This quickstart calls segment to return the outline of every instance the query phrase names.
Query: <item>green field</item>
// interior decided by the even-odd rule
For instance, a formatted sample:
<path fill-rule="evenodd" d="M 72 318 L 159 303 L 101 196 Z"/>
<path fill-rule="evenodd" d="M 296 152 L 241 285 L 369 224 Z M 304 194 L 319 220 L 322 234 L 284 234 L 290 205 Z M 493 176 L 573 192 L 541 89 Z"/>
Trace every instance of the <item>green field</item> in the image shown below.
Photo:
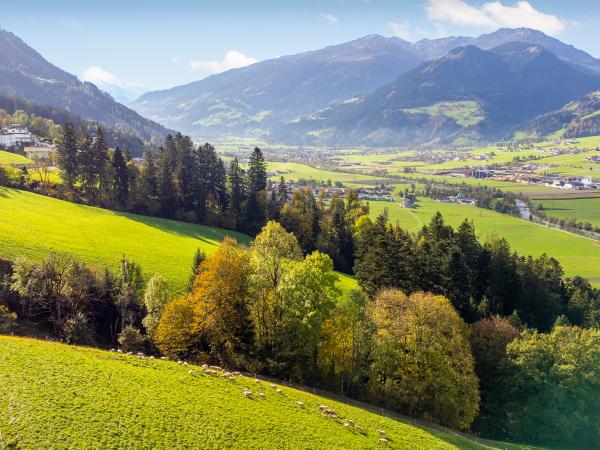
<path fill-rule="evenodd" d="M 292 180 L 297 181 L 301 179 L 312 179 L 318 181 L 323 181 L 332 180 L 333 182 L 338 181 L 352 184 L 367 181 L 373 181 L 381 178 L 362 174 L 357 174 L 322 170 L 298 163 L 280 162 L 268 162 L 268 171 L 275 174 L 270 178 L 277 181 L 282 175 L 288 181 Z"/>
<path fill-rule="evenodd" d="M 390 221 L 414 232 L 419 230 L 423 224 L 428 222 L 436 211 L 440 211 L 448 223 L 454 226 L 458 225 L 466 218 L 472 220 L 479 235 L 482 240 L 494 234 L 506 238 L 514 250 L 524 255 L 540 255 L 544 252 L 560 261 L 567 276 L 579 275 L 587 278 L 595 284 L 600 284 L 600 246 L 596 241 L 536 224 L 513 217 L 470 205 L 448 204 L 428 199 L 419 198 L 415 209 L 405 209 L 397 203 L 381 202 L 370 202 L 372 216 L 381 213 L 387 206 Z"/>
<path fill-rule="evenodd" d="M 595 226 L 600 226 L 600 198 L 582 198 L 580 199 L 552 199 L 536 200 L 535 203 L 543 206 L 545 212 L 548 216 L 552 216 L 567 220 L 573 218 L 579 221 L 586 221 Z"/>
<path fill-rule="evenodd" d="M 249 237 L 240 233 L 181 222 L 110 211 L 57 200 L 23 191 L 0 187 L 0 257 L 14 258 L 21 255 L 36 261 L 53 251 L 72 255 L 90 264 L 115 268 L 123 254 L 141 264 L 146 278 L 157 272 L 168 279 L 174 291 L 180 292 L 186 287 L 194 254 L 198 246 L 208 254 L 213 253 L 220 241 L 227 235 L 234 237 L 240 242 L 249 243 Z"/>
<path fill-rule="evenodd" d="M 0 165 L 24 164 L 28 164 L 32 162 L 32 161 L 24 156 L 9 152 L 0 150 Z"/>
<path fill-rule="evenodd" d="M 307 448 L 321 449 L 380 448 L 378 429 L 387 432 L 388 448 L 421 449 L 438 449 L 529 448 L 478 439 L 439 429 L 393 418 L 300 390 L 279 385 L 283 393 L 276 393 L 267 382 L 256 383 L 253 378 L 240 377 L 228 382 L 220 375 L 205 375 L 200 367 L 97 350 L 29 339 L 0 336 L 0 448 L 8 449 L 77 448 L 238 448 L 242 449 Z M 338 411 L 339 419 L 324 417 L 317 407 L 322 403 Z M 360 426 L 360 430 L 343 426 L 344 419 L 350 419 Z M 256 398 L 247 400 L 241 392 L 245 388 L 251 390 Z M 257 392 L 265 392 L 266 399 L 259 398 Z M 304 402 L 304 407 L 298 406 L 297 401 Z"/>
<path fill-rule="evenodd" d="M 411 113 L 422 113 L 434 116 L 444 116 L 452 119 L 459 125 L 466 127 L 475 125 L 485 119 L 483 113 L 480 103 L 476 101 L 449 101 L 445 102 L 441 102 L 425 107 L 421 107 L 406 109 L 403 111 Z"/>

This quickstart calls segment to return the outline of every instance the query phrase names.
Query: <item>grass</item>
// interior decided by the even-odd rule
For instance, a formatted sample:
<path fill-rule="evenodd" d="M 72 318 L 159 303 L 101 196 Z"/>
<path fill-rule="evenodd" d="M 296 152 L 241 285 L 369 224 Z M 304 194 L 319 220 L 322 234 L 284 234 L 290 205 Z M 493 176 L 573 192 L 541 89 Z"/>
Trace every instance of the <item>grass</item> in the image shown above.
<path fill-rule="evenodd" d="M 548 216 L 552 216 L 567 220 L 573 218 L 579 221 L 586 221 L 595 226 L 600 226 L 600 198 L 580 198 L 578 199 L 552 199 L 536 200 L 536 203 L 543 206 L 545 212 Z"/>
<path fill-rule="evenodd" d="M 32 162 L 31 160 L 22 155 L 17 154 L 10 152 L 0 150 L 0 165 L 24 164 L 28 164 Z"/>
<path fill-rule="evenodd" d="M 181 222 L 110 211 L 57 200 L 23 191 L 0 187 L 0 257 L 12 258 L 22 255 L 34 261 L 38 261 L 52 251 L 71 255 L 92 265 L 116 267 L 122 255 L 126 255 L 141 264 L 146 279 L 156 272 L 168 279 L 174 292 L 180 292 L 185 289 L 191 269 L 193 255 L 198 247 L 208 254 L 213 253 L 221 240 L 226 236 L 231 236 L 243 243 L 249 243 L 250 237 L 240 233 Z"/>
<path fill-rule="evenodd" d="M 414 232 L 418 231 L 424 223 L 427 223 L 436 211 L 441 211 L 447 223 L 456 227 L 465 219 L 472 220 L 481 241 L 492 235 L 504 237 L 511 245 L 514 250 L 524 255 L 532 255 L 536 256 L 545 253 L 556 258 L 562 265 L 566 276 L 580 275 L 588 279 L 595 284 L 600 284 L 600 245 L 595 241 L 558 230 L 542 226 L 507 215 L 469 205 L 447 204 L 428 199 L 418 198 L 417 208 L 409 209 L 401 207 L 398 203 L 378 202 L 370 202 L 372 215 L 375 216 L 380 213 L 387 207 L 390 221 Z"/>
<path fill-rule="evenodd" d="M 380 448 L 378 430 L 386 430 L 390 448 L 419 449 L 439 449 L 528 448 L 497 442 L 479 440 L 436 427 L 417 425 L 293 388 L 279 385 L 283 392 L 279 395 L 264 382 L 259 385 L 251 378 L 241 377 L 229 382 L 219 375 L 204 375 L 198 366 L 182 366 L 176 363 L 30 339 L 0 336 L 0 420 L 0 447 L 5 448 L 33 449 L 42 448 L 266 448 L 312 448 L 317 449 Z M 360 430 L 346 429 L 340 420 L 323 417 L 318 408 L 322 403 L 334 408 L 342 419 L 351 419 L 361 426 Z M 266 399 L 247 399 L 241 393 L 245 387 L 255 393 L 266 392 Z M 299 407 L 295 401 L 302 401 L 305 406 Z"/>
<path fill-rule="evenodd" d="M 187 287 L 194 253 L 198 247 L 208 255 L 212 254 L 224 237 L 231 236 L 241 243 L 250 244 L 250 237 L 238 232 L 177 221 L 123 213 L 71 203 L 13 189 L 0 187 L 0 257 L 11 258 L 22 256 L 37 262 L 52 251 L 73 256 L 89 264 L 115 269 L 122 254 L 141 264 L 145 279 L 156 273 L 168 279 L 173 293 L 183 292 Z M 358 286 L 355 279 L 340 273 L 339 287 L 345 292 Z"/>
<path fill-rule="evenodd" d="M 268 162 L 268 171 L 275 174 L 270 178 L 274 180 L 279 180 L 280 176 L 284 176 L 287 181 L 304 179 L 322 181 L 332 180 L 332 182 L 339 181 L 346 183 L 357 183 L 363 181 L 369 181 L 380 180 L 380 178 L 362 174 L 357 174 L 322 170 L 298 163 L 280 162 Z"/>

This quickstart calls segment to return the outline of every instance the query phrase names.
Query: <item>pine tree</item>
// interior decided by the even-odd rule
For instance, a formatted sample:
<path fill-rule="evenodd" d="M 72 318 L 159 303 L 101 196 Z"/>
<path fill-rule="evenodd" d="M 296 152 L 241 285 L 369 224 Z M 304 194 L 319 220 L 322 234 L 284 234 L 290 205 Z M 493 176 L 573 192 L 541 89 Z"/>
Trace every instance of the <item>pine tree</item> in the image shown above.
<path fill-rule="evenodd" d="M 287 187 L 287 185 L 283 176 L 281 176 L 280 179 L 278 187 L 277 195 L 280 206 L 281 207 L 289 202 L 289 195 Z"/>
<path fill-rule="evenodd" d="M 108 194 L 110 181 L 109 179 L 107 170 L 110 162 L 108 153 L 108 149 L 102 128 L 99 126 L 96 127 L 96 134 L 93 147 L 93 152 L 91 156 L 93 176 L 97 179 L 94 194 L 97 199 L 102 195 Z"/>
<path fill-rule="evenodd" d="M 115 150 L 111 160 L 112 170 L 114 178 L 112 181 L 112 196 L 121 206 L 125 206 L 129 197 L 129 171 L 125 160 L 119 146 Z"/>
<path fill-rule="evenodd" d="M 206 259 L 206 254 L 198 248 L 197 249 L 194 255 L 191 274 L 189 282 L 189 287 L 191 291 L 195 279 L 199 273 L 200 266 L 202 262 Z"/>
<path fill-rule="evenodd" d="M 228 177 L 229 208 L 238 223 L 240 223 L 243 217 L 242 210 L 242 205 L 246 198 L 246 190 L 245 175 L 244 171 L 240 166 L 236 157 L 231 162 Z"/>
<path fill-rule="evenodd" d="M 80 180 L 83 193 L 89 203 L 93 203 L 95 196 L 95 192 L 97 185 L 98 179 L 95 168 L 95 160 L 94 153 L 95 151 L 92 138 L 86 134 L 81 139 L 78 146 L 78 159 L 79 163 L 78 170 L 78 179 Z"/>
<path fill-rule="evenodd" d="M 57 161 L 60 168 L 62 177 L 66 185 L 69 189 L 73 189 L 78 173 L 78 151 L 77 136 L 74 128 L 72 122 L 66 122 L 63 128 L 63 132 L 57 148 Z"/>
<path fill-rule="evenodd" d="M 170 152 L 166 147 L 161 147 L 158 152 L 157 163 L 158 196 L 160 213 L 163 217 L 172 218 L 174 217 L 177 210 L 176 188 L 173 178 L 172 148 Z M 168 145 L 170 135 L 167 139 L 167 143 Z"/>
<path fill-rule="evenodd" d="M 148 150 L 145 155 L 140 178 L 139 179 L 139 186 L 138 190 L 139 194 L 138 203 L 138 209 L 149 214 L 158 214 L 160 210 L 158 201 L 159 197 L 158 192 L 158 179 L 156 163 L 154 154 Z"/>
<path fill-rule="evenodd" d="M 256 146 L 249 160 L 248 179 L 249 177 L 249 187 L 250 191 L 256 193 L 265 190 L 267 186 L 267 165 L 261 150 Z"/>
<path fill-rule="evenodd" d="M 183 137 L 179 132 L 174 139 L 177 147 L 175 168 L 174 177 L 177 193 L 178 201 L 184 211 L 190 212 L 195 209 L 194 180 L 196 168 L 194 154 L 194 144 L 188 136 Z"/>

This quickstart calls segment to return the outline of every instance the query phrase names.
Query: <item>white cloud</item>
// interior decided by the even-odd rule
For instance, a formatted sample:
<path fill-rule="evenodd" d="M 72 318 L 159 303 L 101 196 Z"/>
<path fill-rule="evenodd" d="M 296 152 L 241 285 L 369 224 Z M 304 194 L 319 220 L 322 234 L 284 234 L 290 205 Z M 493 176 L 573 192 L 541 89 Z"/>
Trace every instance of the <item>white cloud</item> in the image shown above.
<path fill-rule="evenodd" d="M 256 63 L 256 59 L 249 57 L 238 51 L 234 50 L 229 50 L 221 61 L 214 61 L 191 59 L 189 61 L 189 66 L 193 69 L 202 70 L 213 73 L 219 73 L 230 69 L 244 67 Z"/>
<path fill-rule="evenodd" d="M 84 81 L 88 81 L 98 85 L 120 85 L 122 84 L 117 76 L 105 70 L 100 67 L 95 66 L 91 66 L 86 69 L 83 73 L 81 79 Z"/>
<path fill-rule="evenodd" d="M 170 61 L 173 64 L 179 64 L 180 60 L 181 59 L 177 56 L 175 56 L 171 58 Z"/>
<path fill-rule="evenodd" d="M 527 1 L 518 1 L 512 5 L 505 5 L 498 1 L 487 2 L 479 6 L 473 6 L 462 0 L 428 0 L 426 7 L 429 19 L 440 22 L 447 22 L 457 25 L 476 26 L 488 28 L 507 27 L 524 27 L 536 29 L 551 35 L 557 35 L 567 27 L 567 21 L 563 20 L 552 14 L 547 14 L 537 10 Z"/>
<path fill-rule="evenodd" d="M 387 24 L 392 31 L 393 35 L 402 39 L 408 40 L 411 36 L 411 32 L 408 24 L 405 20 L 404 22 L 391 22 Z"/>
<path fill-rule="evenodd" d="M 339 22 L 338 18 L 335 16 L 331 14 L 327 14 L 324 13 L 320 14 L 320 16 L 333 25 L 337 25 Z"/>

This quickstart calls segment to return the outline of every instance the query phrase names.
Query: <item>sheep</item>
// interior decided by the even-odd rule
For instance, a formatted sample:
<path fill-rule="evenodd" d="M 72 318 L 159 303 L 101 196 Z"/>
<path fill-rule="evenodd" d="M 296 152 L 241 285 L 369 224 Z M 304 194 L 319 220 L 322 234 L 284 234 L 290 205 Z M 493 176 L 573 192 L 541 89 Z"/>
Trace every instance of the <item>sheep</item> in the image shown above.
<path fill-rule="evenodd" d="M 253 395 L 252 395 L 251 391 L 247 390 L 244 390 L 243 393 L 244 396 L 249 399 L 253 399 Z"/>
<path fill-rule="evenodd" d="M 329 407 L 325 405 L 320 405 L 319 404 L 318 409 L 322 411 L 329 409 Z"/>
<path fill-rule="evenodd" d="M 281 394 L 284 392 L 280 389 L 278 387 L 276 390 L 276 393 Z"/>
<path fill-rule="evenodd" d="M 223 369 L 219 366 L 210 366 L 209 365 L 210 369 L 218 371 L 222 371 Z"/>
<path fill-rule="evenodd" d="M 200 367 L 205 370 L 209 368 L 210 367 L 206 364 L 204 364 Z"/>
<path fill-rule="evenodd" d="M 350 419 L 346 419 L 346 421 L 349 425 L 353 426 L 355 425 L 354 421 Z"/>
<path fill-rule="evenodd" d="M 255 383 L 260 384 L 261 382 L 262 381 L 256 378 L 254 379 Z"/>
<path fill-rule="evenodd" d="M 350 426 L 350 425 L 346 420 L 343 424 L 345 428 L 349 428 Z"/>
<path fill-rule="evenodd" d="M 240 372 L 236 372 L 238 371 L 234 372 L 231 374 L 234 376 L 241 376 Z"/>
<path fill-rule="evenodd" d="M 273 384 L 270 384 L 270 387 L 273 389 L 277 389 L 277 386 Z"/>
<path fill-rule="evenodd" d="M 299 407 L 303 408 L 304 407 L 304 403 L 300 401 L 296 401 L 296 403 Z"/>
<path fill-rule="evenodd" d="M 117 350 L 118 353 L 122 353 L 122 350 L 120 349 Z"/>
<path fill-rule="evenodd" d="M 266 397 L 266 395 L 265 394 L 261 392 L 261 393 L 258 394 L 261 399 L 265 399 Z"/>
<path fill-rule="evenodd" d="M 380 438 L 379 440 L 379 444 L 380 443 L 384 445 L 387 445 L 388 441 L 388 440 L 384 438 Z"/>
<path fill-rule="evenodd" d="M 380 436 L 384 437 L 386 436 L 386 432 L 382 430 L 377 430 L 377 432 Z"/>
<path fill-rule="evenodd" d="M 192 375 L 194 374 L 193 370 L 189 370 L 188 372 L 191 376 Z"/>
<path fill-rule="evenodd" d="M 178 359 L 177 364 L 181 365 L 182 363 L 183 365 L 183 361 L 179 360 Z"/>
<path fill-rule="evenodd" d="M 359 431 L 361 430 L 361 425 L 360 427 L 357 423 L 356 425 L 355 423 L 354 428 Z"/>
<path fill-rule="evenodd" d="M 127 355 L 133 355 L 133 352 L 129 351 L 128 353 L 127 351 Z"/>
<path fill-rule="evenodd" d="M 189 363 L 185 361 L 184 360 L 183 365 L 187 366 L 188 364 Z"/>
<path fill-rule="evenodd" d="M 168 358 L 164 356 L 159 359 L 164 360 L 166 360 L 164 361 L 168 360 Z"/>

